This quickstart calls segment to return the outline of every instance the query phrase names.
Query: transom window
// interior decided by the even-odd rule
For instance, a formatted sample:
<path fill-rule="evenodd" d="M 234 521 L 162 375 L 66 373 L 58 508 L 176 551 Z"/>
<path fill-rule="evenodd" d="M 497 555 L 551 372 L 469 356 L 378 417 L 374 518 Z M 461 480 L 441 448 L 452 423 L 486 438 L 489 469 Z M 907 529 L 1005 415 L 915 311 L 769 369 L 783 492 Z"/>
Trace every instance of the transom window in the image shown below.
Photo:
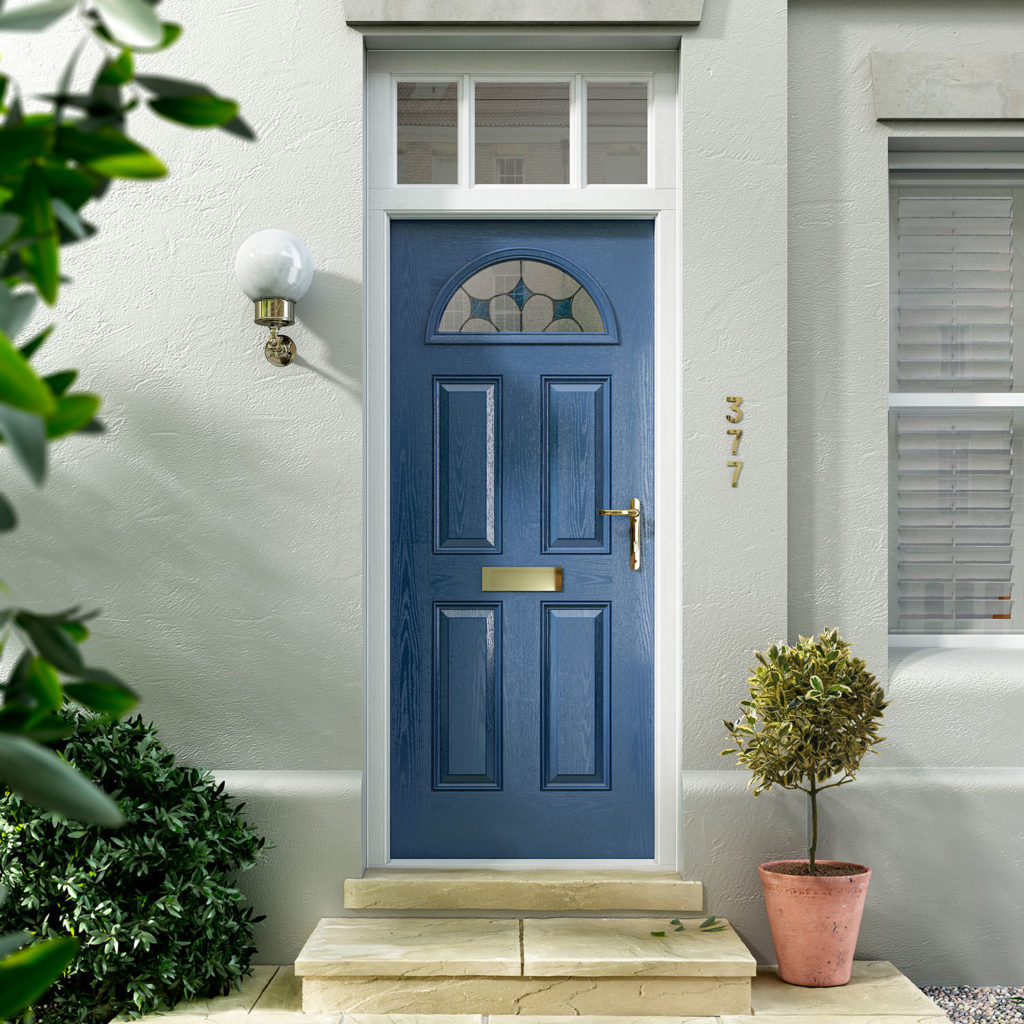
<path fill-rule="evenodd" d="M 650 180 L 649 110 L 653 99 L 652 76 L 574 74 L 533 76 L 527 79 L 466 74 L 431 78 L 397 75 L 393 77 L 394 98 L 396 183 L 400 185 L 646 185 Z M 465 160 L 459 160 L 460 148 L 465 151 Z"/>
<path fill-rule="evenodd" d="M 1024 383 L 1015 371 L 1015 351 L 1024 336 L 1014 321 L 1024 274 L 1024 180 L 1000 184 L 976 171 L 949 184 L 894 184 L 891 197 L 890 570 L 890 633 L 900 635 L 1024 633 L 1015 598 L 1020 589 L 1022 568 L 1013 530 L 1023 521 Z"/>

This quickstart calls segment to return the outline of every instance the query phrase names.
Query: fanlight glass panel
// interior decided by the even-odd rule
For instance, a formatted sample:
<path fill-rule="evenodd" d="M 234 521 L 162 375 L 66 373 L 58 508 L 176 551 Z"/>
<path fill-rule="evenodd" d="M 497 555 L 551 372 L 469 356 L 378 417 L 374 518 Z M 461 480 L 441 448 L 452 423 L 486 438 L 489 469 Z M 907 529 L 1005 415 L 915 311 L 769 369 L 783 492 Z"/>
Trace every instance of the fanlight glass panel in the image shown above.
<path fill-rule="evenodd" d="M 604 333 L 605 326 L 597 306 L 590 294 L 572 275 L 550 264 L 535 260 L 523 259 L 500 262 L 484 268 L 466 280 L 450 299 L 441 317 L 439 330 L 444 333 L 546 333 L 557 332 L 580 333 Z"/>

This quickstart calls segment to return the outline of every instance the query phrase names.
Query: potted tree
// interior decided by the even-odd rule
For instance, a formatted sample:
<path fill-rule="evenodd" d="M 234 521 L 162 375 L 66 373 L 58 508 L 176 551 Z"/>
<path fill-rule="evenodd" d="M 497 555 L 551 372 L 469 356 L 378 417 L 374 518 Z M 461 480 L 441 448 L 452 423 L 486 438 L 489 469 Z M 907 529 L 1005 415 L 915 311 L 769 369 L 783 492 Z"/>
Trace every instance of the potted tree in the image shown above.
<path fill-rule="evenodd" d="M 861 659 L 855 658 L 836 628 L 812 638 L 800 638 L 797 645 L 774 644 L 765 652 L 754 652 L 758 663 L 749 679 L 749 698 L 740 702 L 741 718 L 724 724 L 736 745 L 721 754 L 736 754 L 739 763 L 752 772 L 750 787 L 755 797 L 774 786 L 806 792 L 809 806 L 810 834 L 807 860 L 768 861 L 759 868 L 781 980 L 792 984 L 817 987 L 839 986 L 848 983 L 871 869 L 859 864 L 818 859 L 818 793 L 853 782 L 864 755 L 885 738 L 877 730 L 887 703 L 882 688 Z"/>

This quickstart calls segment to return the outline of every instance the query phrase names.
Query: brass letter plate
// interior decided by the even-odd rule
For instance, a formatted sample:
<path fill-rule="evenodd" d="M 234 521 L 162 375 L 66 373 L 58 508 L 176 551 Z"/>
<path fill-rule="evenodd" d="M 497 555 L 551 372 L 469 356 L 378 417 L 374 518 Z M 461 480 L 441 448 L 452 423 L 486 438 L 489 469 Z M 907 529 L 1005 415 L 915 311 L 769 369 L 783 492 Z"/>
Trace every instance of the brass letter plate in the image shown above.
<path fill-rule="evenodd" d="M 546 566 L 493 566 L 481 568 L 481 591 L 520 591 L 549 592 L 562 590 L 562 567 Z"/>

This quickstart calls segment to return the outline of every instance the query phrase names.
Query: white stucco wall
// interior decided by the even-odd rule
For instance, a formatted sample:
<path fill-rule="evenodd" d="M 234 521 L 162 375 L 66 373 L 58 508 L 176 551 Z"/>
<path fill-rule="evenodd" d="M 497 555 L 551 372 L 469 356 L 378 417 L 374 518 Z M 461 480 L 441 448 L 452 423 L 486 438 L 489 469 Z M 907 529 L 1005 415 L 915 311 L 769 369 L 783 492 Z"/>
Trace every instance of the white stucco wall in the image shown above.
<path fill-rule="evenodd" d="M 295 954 L 317 912 L 309 910 L 311 893 L 324 913 L 339 909 L 342 878 L 361 872 L 359 774 L 362 765 L 361 510 L 362 43 L 335 0 L 310 0 L 294 5 L 204 4 L 167 0 L 160 15 L 185 23 L 184 37 L 171 51 L 138 59 L 139 70 L 198 80 L 237 100 L 261 141 L 253 146 L 218 131 L 188 132 L 143 111 L 133 119 L 133 132 L 165 159 L 172 172 L 166 181 L 118 184 L 92 214 L 100 236 L 69 252 L 56 332 L 38 360 L 46 370 L 81 366 L 83 383 L 104 395 L 105 438 L 73 438 L 56 447 L 51 479 L 38 493 L 15 470 L 4 470 L 5 490 L 21 513 L 21 525 L 6 543 L 3 576 L 19 601 L 49 609 L 80 603 L 101 609 L 88 656 L 134 683 L 142 695 L 141 713 L 157 722 L 166 743 L 187 761 L 232 774 L 232 784 L 277 848 L 247 884 L 268 920 L 258 931 L 262 959 L 279 963 Z M 252 323 L 252 305 L 237 288 L 232 267 L 238 246 L 252 231 L 272 225 L 303 237 L 316 261 L 316 277 L 292 330 L 302 362 L 287 369 L 274 368 L 261 355 L 266 332 Z M 23 83 L 26 96 L 51 90 L 78 35 L 69 21 L 40 36 L 4 36 L 4 67 Z"/>
<path fill-rule="evenodd" d="M 140 60 L 147 71 L 197 78 L 236 98 L 263 141 L 251 147 L 221 133 L 192 133 L 141 115 L 135 129 L 172 167 L 168 182 L 118 185 L 95 213 L 101 236 L 72 252 L 55 334 L 39 363 L 48 369 L 83 366 L 83 382 L 106 396 L 107 437 L 66 440 L 57 450 L 51 482 L 38 493 L 8 471 L 6 488 L 22 515 L 3 573 L 20 601 L 54 607 L 77 601 L 101 608 L 90 657 L 132 679 L 171 748 L 224 777 L 277 847 L 246 883 L 267 920 L 258 935 L 264 962 L 290 959 L 315 916 L 340 912 L 342 879 L 361 871 L 359 791 L 362 761 L 361 536 L 362 43 L 335 0 L 310 0 L 291 6 L 202 5 L 166 0 L 161 13 L 186 22 L 184 40 L 169 53 Z M 744 776 L 718 757 L 722 717 L 733 714 L 753 646 L 837 624 L 881 675 L 886 665 L 887 136 L 916 130 L 874 121 L 868 64 L 870 50 L 999 50 L 1020 18 L 1015 3 L 790 1 L 788 25 L 784 0 L 707 0 L 701 26 L 685 29 L 681 59 L 684 511 L 683 704 L 684 873 L 707 883 L 708 910 L 731 917 L 762 960 L 772 958 L 754 867 L 758 861 L 802 852 L 804 813 L 799 794 L 746 795 Z M 1020 979 L 1024 766 L 1013 742 L 1022 720 L 1018 657 L 906 656 L 893 669 L 887 743 L 860 783 L 830 797 L 823 814 L 824 853 L 867 860 L 875 869 L 860 954 L 894 960 L 917 981 L 1012 983 Z M 294 230 L 312 249 L 318 272 L 294 330 L 302 362 L 282 371 L 262 360 L 262 336 L 233 280 L 233 253 L 246 234 L 268 225 Z M 74 38 L 61 29 L 8 42 L 4 62 L 32 93 L 49 90 Z M 724 395 L 745 395 L 744 477 L 735 492 L 727 484 Z M 1016 124 L 928 125 L 923 134 L 1020 134 Z"/>
<path fill-rule="evenodd" d="M 874 111 L 870 70 L 870 51 L 976 54 L 1014 49 L 1022 25 L 1019 4 L 986 0 L 965 6 L 927 0 L 882 3 L 790 0 L 790 519 L 789 626 L 794 635 L 837 624 L 880 676 L 886 667 L 888 295 L 887 139 L 894 135 L 1021 136 L 1024 126 L 1014 121 L 877 122 Z M 890 958 L 920 983 L 1014 984 L 1021 976 L 1020 951 L 1024 943 L 1024 867 L 1020 852 L 1024 838 L 1024 759 L 1015 738 L 1024 724 L 1022 652 L 893 652 L 884 743 L 856 784 L 828 795 L 823 837 L 826 854 L 864 860 L 874 868 L 859 954 Z"/>

